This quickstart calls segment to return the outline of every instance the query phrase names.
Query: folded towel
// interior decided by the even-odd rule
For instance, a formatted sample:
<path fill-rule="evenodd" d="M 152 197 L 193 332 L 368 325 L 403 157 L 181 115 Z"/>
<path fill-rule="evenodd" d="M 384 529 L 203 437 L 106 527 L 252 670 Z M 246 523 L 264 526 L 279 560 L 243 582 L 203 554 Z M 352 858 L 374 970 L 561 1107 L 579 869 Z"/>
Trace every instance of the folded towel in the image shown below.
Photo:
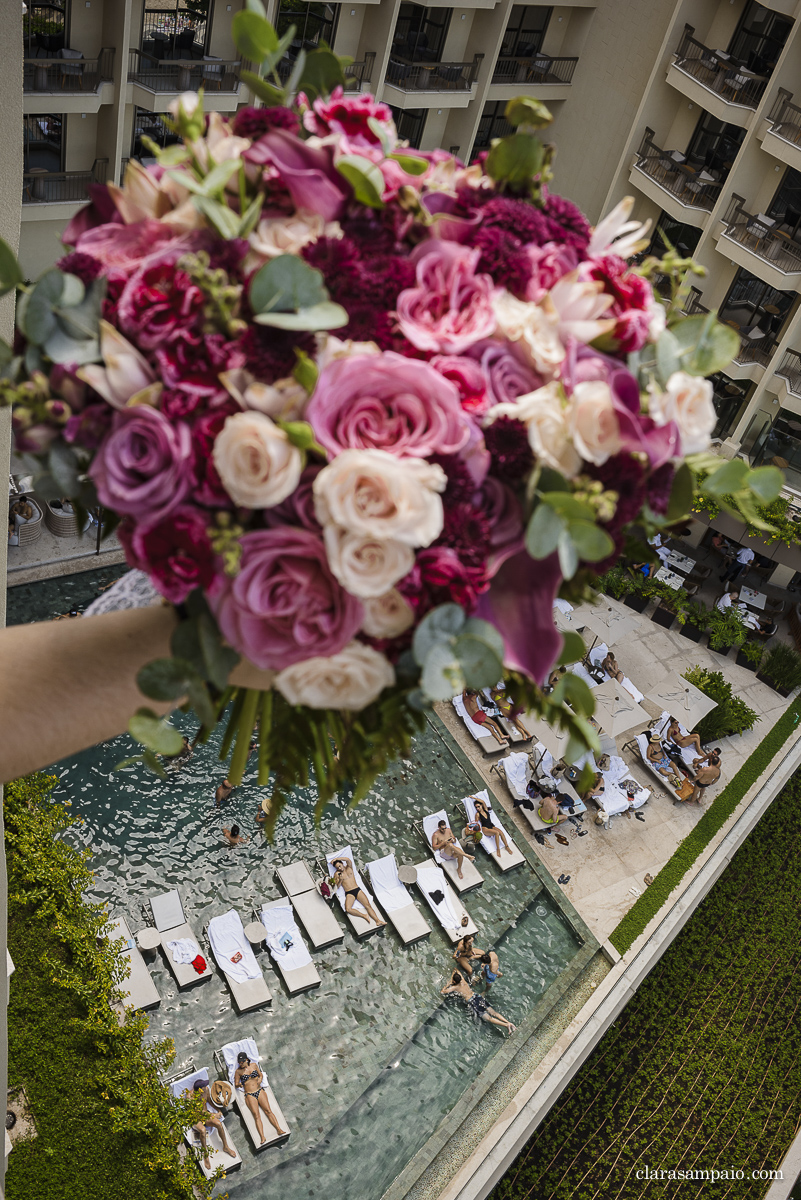
<path fill-rule="evenodd" d="M 414 903 L 399 878 L 394 854 L 390 854 L 382 858 L 368 863 L 367 867 L 376 897 L 385 913 L 399 910 L 410 906 Z"/>
<path fill-rule="evenodd" d="M 263 907 L 261 914 L 261 920 L 267 932 L 267 944 L 271 955 L 283 970 L 294 970 L 308 965 L 312 960 L 295 921 L 293 909 L 290 905 Z M 291 941 L 291 945 L 287 946 L 287 937 Z"/>
<path fill-rule="evenodd" d="M 167 945 L 172 953 L 173 962 L 180 965 L 185 964 L 192 963 L 194 959 L 200 955 L 200 949 L 196 942 L 192 939 L 186 938 L 168 941 Z"/>
<path fill-rule="evenodd" d="M 198 974 L 203 974 L 207 968 L 207 964 L 202 955 L 198 954 L 192 961 L 191 964 Z"/>
<path fill-rule="evenodd" d="M 448 892 L 447 884 L 441 868 L 432 866 L 417 869 L 417 883 L 421 890 L 427 898 L 440 923 L 445 929 L 457 931 L 461 928 L 461 918 L 455 910 L 451 902 Z"/>
<path fill-rule="evenodd" d="M 218 964 L 223 971 L 235 982 L 244 982 L 262 975 L 251 946 L 245 937 L 241 919 L 234 909 L 212 919 L 208 927 L 208 936 Z"/>

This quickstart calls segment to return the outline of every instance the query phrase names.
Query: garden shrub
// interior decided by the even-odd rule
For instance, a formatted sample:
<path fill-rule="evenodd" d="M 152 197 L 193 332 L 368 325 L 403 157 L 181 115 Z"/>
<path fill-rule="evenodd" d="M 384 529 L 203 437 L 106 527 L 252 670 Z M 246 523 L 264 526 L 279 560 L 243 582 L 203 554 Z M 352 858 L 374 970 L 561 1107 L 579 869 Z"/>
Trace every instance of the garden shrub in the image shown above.
<path fill-rule="evenodd" d="M 761 674 L 771 681 L 776 687 L 780 687 L 789 692 L 801 684 L 801 655 L 791 646 L 783 642 L 776 642 L 767 652 L 761 666 Z"/>
<path fill-rule="evenodd" d="M 107 915 L 101 905 L 87 903 L 83 895 L 90 884 L 89 851 L 77 852 L 62 835 L 75 823 L 64 807 L 48 801 L 56 778 L 37 775 L 8 785 L 3 796 L 8 884 L 8 946 L 16 968 L 11 980 L 8 1014 L 9 1088 L 23 1084 L 37 1128 L 37 1137 L 16 1143 L 7 1163 L 6 1200 L 30 1200 L 38 1196 L 88 1200 L 190 1200 L 211 1191 L 190 1157 L 182 1161 L 178 1152 L 184 1126 L 198 1119 L 200 1103 L 172 1100 L 159 1078 L 173 1058 L 171 1041 L 142 1041 L 148 1018 L 129 1010 L 122 1025 L 111 1006 L 128 966 L 118 949 L 106 939 Z"/>
<path fill-rule="evenodd" d="M 735 734 L 740 734 L 751 729 L 761 718 L 738 696 L 733 693 L 732 685 L 727 681 L 721 672 L 711 671 L 700 666 L 696 666 L 683 673 L 684 677 L 710 698 L 715 700 L 717 707 L 703 717 L 694 728 L 704 743 Z"/>
<path fill-rule="evenodd" d="M 716 1200 L 759 1200 L 769 1185 L 751 1180 L 750 1171 L 778 1168 L 796 1133 L 798 1095 L 801 1090 L 801 1026 L 798 1021 L 798 912 L 801 905 L 801 878 L 795 868 L 801 852 L 801 827 L 796 819 L 801 792 L 801 775 L 796 775 L 777 797 L 726 870 L 562 1094 L 512 1167 L 491 1194 L 490 1200 L 625 1200 L 636 1197 L 707 1197 Z M 647 1166 L 653 1171 L 743 1170 L 743 1180 L 723 1177 L 717 1184 L 691 1174 L 685 1182 L 646 1182 L 636 1174 Z"/>

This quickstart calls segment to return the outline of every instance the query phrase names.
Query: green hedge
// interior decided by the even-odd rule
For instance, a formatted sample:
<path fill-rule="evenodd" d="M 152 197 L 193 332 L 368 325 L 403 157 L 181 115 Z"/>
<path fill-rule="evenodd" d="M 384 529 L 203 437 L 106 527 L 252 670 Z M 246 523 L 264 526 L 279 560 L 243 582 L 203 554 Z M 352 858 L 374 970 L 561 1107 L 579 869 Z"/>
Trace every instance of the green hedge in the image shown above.
<path fill-rule="evenodd" d="M 801 1024 L 798 1020 L 799 988 L 798 912 L 801 907 L 801 877 L 796 868 L 801 852 L 801 827 L 797 818 L 801 787 L 801 772 L 783 789 L 707 896 L 574 1077 L 491 1196 L 491 1200 L 691 1200 L 757 1200 L 765 1195 L 769 1183 L 749 1178 L 751 1171 L 777 1170 L 796 1133 L 801 1078 Z M 644 1168 L 686 1173 L 645 1182 Z M 689 1171 L 735 1171 L 715 1182 Z"/>
<path fill-rule="evenodd" d="M 712 839 L 733 813 L 749 789 L 769 765 L 797 725 L 801 714 L 801 697 L 798 697 L 788 708 L 734 776 L 713 801 L 693 829 L 681 843 L 651 884 L 623 918 L 610 936 L 611 943 L 621 954 L 625 953 L 659 910 Z"/>
<path fill-rule="evenodd" d="M 4 810 L 8 884 L 8 945 L 14 964 L 8 1012 L 9 1088 L 23 1084 L 37 1128 L 37 1137 L 16 1143 L 9 1157 L 6 1181 L 6 1200 L 31 1200 L 35 1197 L 91 1200 L 188 1200 L 211 1193 L 191 1158 L 182 1161 L 177 1152 L 184 1126 L 199 1116 L 200 1102 L 172 1102 L 159 1077 L 173 1058 L 171 1041 L 142 1042 L 148 1018 L 129 1012 L 122 1026 L 110 1004 L 128 967 L 120 952 L 104 936 L 108 919 L 103 906 L 86 903 L 83 895 L 93 879 L 87 864 L 90 852 L 77 852 L 62 836 L 76 823 L 63 808 L 47 798 L 57 779 L 40 775 L 10 784 L 5 790 Z"/>

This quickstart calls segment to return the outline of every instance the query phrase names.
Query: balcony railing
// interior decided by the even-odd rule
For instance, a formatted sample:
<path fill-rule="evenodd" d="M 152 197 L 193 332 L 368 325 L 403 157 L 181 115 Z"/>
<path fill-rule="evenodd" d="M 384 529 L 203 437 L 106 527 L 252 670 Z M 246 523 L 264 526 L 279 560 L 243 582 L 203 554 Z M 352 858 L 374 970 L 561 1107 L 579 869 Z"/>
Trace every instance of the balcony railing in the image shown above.
<path fill-rule="evenodd" d="M 778 229 L 779 221 L 762 213 L 752 214 L 743 208 L 745 199 L 734 194 L 724 218 L 727 225 L 725 236 L 742 245 L 783 273 L 801 273 L 801 244 L 797 244 L 789 234 Z"/>
<path fill-rule="evenodd" d="M 683 309 L 684 315 L 688 316 L 708 314 L 710 310 L 701 303 L 701 293 L 699 289 L 692 286 L 689 290 L 689 295 Z"/>
<path fill-rule="evenodd" d="M 717 199 L 722 183 L 706 170 L 696 170 L 684 161 L 684 155 L 676 151 L 668 152 L 657 146 L 653 141 L 654 131 L 646 127 L 637 155 L 635 167 L 651 178 L 663 189 L 675 197 L 685 206 L 711 211 Z"/>
<path fill-rule="evenodd" d="M 429 92 L 470 91 L 477 78 L 484 54 L 476 54 L 472 62 L 412 63 L 400 58 L 390 57 L 386 73 L 385 82 L 403 91 L 425 91 Z"/>
<path fill-rule="evenodd" d="M 790 391 L 797 396 L 801 396 L 801 353 L 791 350 L 786 350 L 780 365 L 775 370 L 774 374 L 785 380 Z"/>
<path fill-rule="evenodd" d="M 113 78 L 114 48 L 104 48 L 98 57 L 93 59 L 73 58 L 46 58 L 40 57 L 24 59 L 23 87 L 26 94 L 45 93 L 89 93 L 97 90 L 101 82 Z"/>
<path fill-rule="evenodd" d="M 499 58 L 496 63 L 492 78 L 492 84 L 512 84 L 523 83 L 546 84 L 571 84 L 578 57 L 552 57 L 542 53 L 538 53 L 527 57 L 513 56 Z"/>
<path fill-rule="evenodd" d="M 726 322 L 740 334 L 740 347 L 734 360 L 741 365 L 756 363 L 766 367 L 771 357 L 777 341 L 770 334 L 766 335 L 756 326 L 745 328 L 732 321 Z M 695 287 L 691 287 L 683 309 L 684 316 L 707 315 L 711 310 L 701 303 L 702 298 L 700 290 Z"/>
<path fill-rule="evenodd" d="M 154 92 L 182 92 L 201 88 L 232 92 L 237 90 L 241 60 L 223 60 L 207 56 L 203 60 L 185 59 L 165 60 L 159 61 L 133 47 L 129 52 L 129 64 L 128 81 L 137 83 Z"/>
<path fill-rule="evenodd" d="M 90 170 L 80 171 L 49 172 L 43 169 L 29 171 L 23 174 L 23 204 L 52 203 L 69 203 L 78 202 L 88 199 L 90 184 L 105 182 L 108 159 L 97 159 Z"/>
<path fill-rule="evenodd" d="M 372 75 L 376 53 L 371 52 L 365 52 L 364 59 L 358 62 L 353 62 L 344 68 L 345 82 L 345 90 L 350 91 L 361 91 L 364 84 L 369 84 L 372 79 Z"/>
<path fill-rule="evenodd" d="M 685 24 L 685 29 L 675 53 L 675 67 L 696 80 L 701 86 L 718 95 L 726 102 L 751 109 L 756 108 L 767 84 L 768 76 L 757 74 L 741 65 L 739 61 L 724 51 L 710 49 L 693 37 L 694 27 Z"/>
<path fill-rule="evenodd" d="M 793 94 L 784 89 L 780 89 L 777 99 L 769 116 L 771 123 L 770 133 L 788 142 L 797 145 L 801 142 L 801 108 L 791 103 Z"/>

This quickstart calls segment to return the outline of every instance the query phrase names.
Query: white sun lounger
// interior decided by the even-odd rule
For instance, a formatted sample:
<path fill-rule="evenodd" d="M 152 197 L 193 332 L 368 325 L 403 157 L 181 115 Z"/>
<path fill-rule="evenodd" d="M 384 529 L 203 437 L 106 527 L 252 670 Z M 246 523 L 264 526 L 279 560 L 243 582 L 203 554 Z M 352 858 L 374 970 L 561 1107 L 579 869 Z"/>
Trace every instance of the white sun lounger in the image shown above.
<path fill-rule="evenodd" d="M 490 802 L 487 789 L 483 789 L 475 794 L 485 802 L 489 811 L 493 824 L 504 832 L 511 849 L 511 854 L 504 849 L 502 839 L 500 844 L 501 854 L 499 858 L 496 853 L 496 845 L 494 836 L 485 834 L 481 840 L 481 847 L 500 869 L 504 873 L 525 863 L 525 858 L 505 829 L 496 812 Z M 464 806 L 470 821 L 475 820 L 476 807 L 473 796 L 465 796 L 461 802 Z"/>
<path fill-rule="evenodd" d="M 496 764 L 498 774 L 503 777 L 514 800 L 526 800 L 535 805 L 531 808 L 519 804 L 517 811 L 522 815 L 533 831 L 544 832 L 554 829 L 554 826 L 543 821 L 539 815 L 536 802 L 531 801 L 525 789 L 533 774 L 528 755 L 522 752 L 516 752 L 508 755 Z M 564 777 L 554 778 L 549 773 L 554 763 L 554 757 L 541 743 L 537 743 L 532 752 L 537 757 L 544 776 L 556 785 L 558 790 L 570 796 L 572 801 L 573 815 L 586 813 L 586 807 L 573 786 Z"/>
<path fill-rule="evenodd" d="M 468 731 L 478 743 L 484 753 L 488 755 L 496 753 L 506 748 L 506 746 L 497 741 L 489 729 L 484 725 L 475 723 L 467 713 L 461 695 L 452 698 L 453 706 Z"/>
<path fill-rule="evenodd" d="M 602 669 L 601 665 L 608 653 L 608 646 L 604 643 L 600 643 L 593 648 L 589 653 L 588 657 L 593 666 Z M 625 676 L 621 681 L 621 686 L 627 690 L 638 704 L 643 700 L 644 696 L 637 688 L 628 677 Z"/>
<path fill-rule="evenodd" d="M 224 1150 L 220 1134 L 214 1126 L 206 1125 L 206 1135 L 209 1154 L 209 1169 L 206 1168 L 203 1160 L 201 1139 L 192 1127 L 185 1127 L 184 1132 L 185 1139 L 190 1148 L 199 1150 L 198 1165 L 206 1179 L 211 1179 L 218 1169 L 229 1171 L 241 1165 L 242 1160 L 238 1150 L 233 1158 Z M 171 1083 L 170 1090 L 173 1096 L 180 1098 L 187 1092 L 191 1092 L 195 1080 L 202 1080 L 208 1085 L 209 1075 L 206 1067 L 195 1072 Z M 228 1143 L 236 1152 L 236 1147 L 227 1130 Z M 226 1118 L 220 1110 L 215 1109 L 223 1122 Z"/>
<path fill-rule="evenodd" d="M 622 781 L 628 778 L 632 778 L 630 768 L 620 756 L 611 756 L 609 768 L 602 773 L 605 783 L 604 794 L 595 800 L 610 817 L 626 811 L 629 807 L 629 801 L 626 789 L 620 786 Z M 651 792 L 634 780 L 638 789 L 631 803 L 635 809 L 641 808 L 651 796 Z M 668 780 L 663 777 L 659 777 L 664 779 L 664 783 L 668 785 Z"/>
<path fill-rule="evenodd" d="M 397 864 L 394 853 L 366 864 L 374 892 L 384 912 L 406 947 L 429 936 L 431 929 L 418 909 L 398 875 Z"/>
<path fill-rule="evenodd" d="M 463 878 L 458 877 L 456 860 L 443 857 L 440 852 L 433 849 L 432 842 L 432 837 L 438 826 L 440 820 L 446 820 L 446 825 L 451 826 L 444 809 L 424 817 L 422 822 L 424 834 L 432 855 L 436 863 L 442 867 L 459 893 L 467 892 L 483 885 L 484 880 L 474 863 L 469 861 L 465 858 L 462 863 Z"/>
<path fill-rule="evenodd" d="M 272 995 L 256 960 L 251 946 L 244 934 L 241 919 L 235 909 L 213 918 L 208 925 L 208 937 L 218 965 L 225 975 L 235 1003 L 239 1012 L 247 1012 L 272 1002 Z M 237 961 L 232 961 L 236 955 L 240 956 Z"/>
<path fill-rule="evenodd" d="M 636 744 L 642 763 L 652 776 L 673 799 L 677 799 L 677 790 L 667 776 L 662 775 L 660 771 L 648 760 L 647 755 L 649 744 L 649 736 L 641 732 L 633 739 Z M 674 766 L 675 777 L 683 782 L 685 778 L 679 768 Z M 683 753 L 682 757 L 686 763 Z"/>
<path fill-rule="evenodd" d="M 186 920 L 178 890 L 172 890 L 150 898 L 150 905 L 155 925 L 161 936 L 161 949 L 179 988 L 183 989 L 210 978 L 212 974 L 211 966 L 207 962 L 206 969 L 201 973 L 196 972 L 190 961 L 176 963 L 173 949 L 169 946 L 169 942 L 184 941 L 191 941 L 196 944 L 198 953 L 205 957 L 194 932 Z"/>
<path fill-rule="evenodd" d="M 511 743 L 523 743 L 531 740 L 532 734 L 527 737 L 522 734 L 508 717 L 504 716 L 492 695 L 490 687 L 486 687 L 482 689 L 482 695 L 487 702 L 498 710 L 498 715 L 493 718 Z M 501 690 L 505 691 L 505 687 L 502 682 L 498 685 Z"/>
<path fill-rule="evenodd" d="M 130 974 L 117 985 L 123 997 L 122 1004 L 140 1010 L 160 1006 L 161 1000 L 155 984 L 124 916 L 121 916 L 110 922 L 111 928 L 109 941 L 123 941 L 122 953 L 129 966 Z"/>
<path fill-rule="evenodd" d="M 441 868 L 432 864 L 430 859 L 416 865 L 417 876 L 416 885 L 453 944 L 459 941 L 461 937 L 478 932 L 478 928 L 469 916 L 461 901 L 448 882 Z M 434 893 L 443 893 L 444 899 L 440 900 Z M 466 925 L 461 924 L 463 917 L 469 918 Z"/>
<path fill-rule="evenodd" d="M 243 1087 L 234 1089 L 235 1104 L 256 1152 L 288 1141 L 291 1131 L 268 1080 L 265 1071 L 261 1082 L 266 1091 L 269 1104 L 281 1128 L 288 1131 L 280 1137 L 262 1110 L 261 1118 L 266 1141 L 261 1143 L 254 1117 L 246 1101 Z M 251 1037 L 223 1045 L 222 1053 L 228 1078 L 233 1087 L 237 1063 L 237 1056 L 240 1051 L 245 1051 L 253 1062 L 257 1062 L 263 1068 L 255 1041 Z"/>
<path fill-rule="evenodd" d="M 336 897 L 346 917 L 355 936 L 361 940 L 377 932 L 382 926 L 378 926 L 367 916 L 358 900 L 354 899 L 354 906 L 350 913 L 345 908 L 346 897 L 344 889 L 341 885 L 336 891 Z M 365 884 L 356 866 L 352 846 L 344 846 L 334 852 L 326 854 L 326 862 L 329 873 L 333 875 L 335 870 L 332 865 L 333 861 L 337 859 L 346 858 L 351 861 L 357 885 L 366 895 L 375 909 L 376 905 L 375 898 Z"/>
<path fill-rule="evenodd" d="M 292 903 L 285 898 L 262 904 L 260 918 L 267 931 L 266 944 L 275 965 L 291 996 L 320 986 L 321 978 L 314 964 L 296 923 Z M 293 944 L 288 951 L 282 950 L 280 942 L 285 934 L 289 934 Z"/>
<path fill-rule="evenodd" d="M 299 860 L 288 865 L 277 868 L 275 872 L 282 886 L 291 900 L 297 917 L 301 922 L 314 949 L 319 950 L 344 941 L 344 933 L 331 907 L 317 892 L 313 878 L 305 862 Z"/>

